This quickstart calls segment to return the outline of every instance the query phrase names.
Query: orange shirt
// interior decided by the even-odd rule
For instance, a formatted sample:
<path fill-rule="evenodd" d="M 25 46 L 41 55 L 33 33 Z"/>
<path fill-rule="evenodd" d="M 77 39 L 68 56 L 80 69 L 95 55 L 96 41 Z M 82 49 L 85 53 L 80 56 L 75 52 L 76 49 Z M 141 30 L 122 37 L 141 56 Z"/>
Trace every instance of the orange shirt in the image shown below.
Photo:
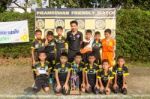
<path fill-rule="evenodd" d="M 105 52 L 114 52 L 114 48 L 116 44 L 116 43 L 115 39 L 112 39 L 112 38 L 108 40 L 106 38 L 102 40 L 102 51 Z"/>

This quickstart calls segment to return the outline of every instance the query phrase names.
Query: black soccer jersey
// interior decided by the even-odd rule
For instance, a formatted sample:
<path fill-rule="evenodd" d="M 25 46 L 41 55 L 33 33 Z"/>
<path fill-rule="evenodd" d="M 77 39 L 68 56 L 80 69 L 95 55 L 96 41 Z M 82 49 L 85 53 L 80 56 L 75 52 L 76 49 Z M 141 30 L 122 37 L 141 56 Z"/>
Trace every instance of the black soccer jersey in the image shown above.
<path fill-rule="evenodd" d="M 81 46 L 81 44 L 83 40 L 83 35 L 80 31 L 76 31 L 78 32 L 74 35 L 73 35 L 72 31 L 70 31 L 67 33 L 67 37 L 66 40 L 68 44 L 69 48 L 70 49 L 75 51 L 79 51 Z"/>
<path fill-rule="evenodd" d="M 46 72 L 50 71 L 52 68 L 49 63 L 50 62 L 44 62 L 46 63 L 42 64 L 39 62 L 36 64 L 35 65 L 33 68 L 33 71 L 38 71 L 38 72 L 40 75 L 45 74 L 46 74 Z"/>
<path fill-rule="evenodd" d="M 65 45 L 66 41 L 65 37 L 61 36 L 62 37 L 57 36 L 55 37 L 56 49 L 58 50 L 65 49 Z"/>
<path fill-rule="evenodd" d="M 65 82 L 67 77 L 68 72 L 71 70 L 71 64 L 70 63 L 66 63 L 65 65 L 60 64 L 62 63 L 57 63 L 55 67 L 54 66 L 55 72 L 57 70 L 58 71 L 58 75 L 59 79 L 61 82 Z"/>
<path fill-rule="evenodd" d="M 92 67 L 90 64 L 86 64 L 85 67 L 85 72 L 87 72 L 88 80 L 91 81 L 92 80 L 96 81 L 96 73 L 98 72 L 99 68 L 99 67 L 95 62 Z"/>
<path fill-rule="evenodd" d="M 55 45 L 56 47 L 55 42 L 54 40 L 51 41 L 49 41 L 47 46 L 45 46 L 45 52 L 48 53 L 54 53 L 55 49 Z"/>
<path fill-rule="evenodd" d="M 97 78 L 100 78 L 103 82 L 107 82 L 109 80 L 114 78 L 114 77 L 111 71 L 109 69 L 107 73 L 103 72 L 105 71 L 103 70 L 99 72 L 98 73 Z"/>
<path fill-rule="evenodd" d="M 35 49 L 35 52 L 39 52 L 44 50 L 44 40 L 42 39 L 35 39 L 33 43 L 31 48 Z"/>
<path fill-rule="evenodd" d="M 128 68 L 126 66 L 120 67 L 117 65 L 113 67 L 113 74 L 117 74 L 117 78 L 120 79 L 124 76 L 128 76 L 129 75 Z"/>

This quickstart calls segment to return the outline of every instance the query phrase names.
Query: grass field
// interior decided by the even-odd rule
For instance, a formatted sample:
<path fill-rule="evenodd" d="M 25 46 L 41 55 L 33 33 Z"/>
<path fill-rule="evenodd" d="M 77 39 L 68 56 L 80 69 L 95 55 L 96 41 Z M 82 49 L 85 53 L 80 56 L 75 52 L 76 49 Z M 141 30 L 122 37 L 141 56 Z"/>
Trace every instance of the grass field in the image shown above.
<path fill-rule="evenodd" d="M 18 59 L 0 59 L 0 98 L 5 99 L 7 98 L 4 96 L 8 96 L 12 97 L 14 95 L 26 95 L 29 89 L 30 90 L 33 83 L 33 78 L 31 68 L 30 60 L 29 58 L 23 59 L 25 58 L 22 58 Z M 150 65 L 149 63 L 145 64 L 139 63 L 128 63 L 127 66 L 128 64 L 130 74 L 128 78 L 128 95 L 124 96 L 124 98 L 129 98 L 131 99 L 131 97 L 141 96 L 134 99 L 141 99 L 144 96 L 148 98 L 143 98 L 145 99 L 150 99 L 150 97 L 144 95 L 150 95 Z M 45 99 L 53 96 L 53 98 L 61 98 L 55 96 L 51 90 L 51 95 L 45 95 L 42 90 L 41 92 L 37 94 L 39 95 Z M 79 97 L 84 98 L 87 97 L 87 98 L 89 97 L 87 96 L 92 97 L 88 99 L 90 99 L 93 97 L 94 99 L 98 99 L 100 96 L 88 94 L 84 94 Z M 104 96 L 106 99 L 106 97 L 109 98 L 120 99 L 120 97 L 121 96 L 112 94 L 109 96 Z M 74 96 L 76 97 L 72 97 L 73 99 L 78 98 L 78 97 Z M 63 99 L 66 97 L 62 96 L 60 97 Z M 21 99 L 25 99 L 22 97 L 18 98 Z M 71 96 L 67 96 L 68 98 Z M 103 98 L 102 94 L 101 97 Z M 35 98 L 34 96 L 33 98 Z M 30 99 L 29 97 L 28 99 Z"/>

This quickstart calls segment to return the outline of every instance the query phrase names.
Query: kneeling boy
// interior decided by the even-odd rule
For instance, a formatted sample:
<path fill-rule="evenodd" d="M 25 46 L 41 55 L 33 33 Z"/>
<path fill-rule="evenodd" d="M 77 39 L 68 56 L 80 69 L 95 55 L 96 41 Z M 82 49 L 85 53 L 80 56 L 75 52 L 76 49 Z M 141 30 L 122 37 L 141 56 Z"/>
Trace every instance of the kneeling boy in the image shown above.
<path fill-rule="evenodd" d="M 103 60 L 102 63 L 102 69 L 103 67 L 102 71 L 98 72 L 98 76 L 97 77 L 98 81 L 100 84 L 100 93 L 103 93 L 101 94 L 105 93 L 106 95 L 110 94 L 111 90 L 110 91 L 111 80 L 114 78 L 112 73 L 109 69 L 109 61 L 107 60 Z"/>
<path fill-rule="evenodd" d="M 66 95 L 69 94 L 69 89 L 70 91 L 69 84 L 70 72 L 71 68 L 71 64 L 70 64 L 67 62 L 68 60 L 67 54 L 66 53 L 62 53 L 60 57 L 60 63 L 57 63 L 54 69 L 55 71 L 56 86 L 54 90 L 55 90 L 56 94 L 58 94 L 62 93 Z"/>
<path fill-rule="evenodd" d="M 47 92 L 49 91 L 49 85 L 48 80 L 49 74 L 51 70 L 51 67 L 50 67 L 48 62 L 44 61 L 46 60 L 46 54 L 43 50 L 42 52 L 39 52 L 39 59 L 40 61 L 36 64 L 35 65 L 33 70 L 35 71 L 36 75 L 35 84 L 36 86 L 37 87 L 32 90 L 36 93 L 40 91 L 42 87 L 46 93 Z"/>
<path fill-rule="evenodd" d="M 123 94 L 127 94 L 127 90 L 126 77 L 127 76 L 129 75 L 128 70 L 128 68 L 124 65 L 125 63 L 125 61 L 123 57 L 121 56 L 119 56 L 117 60 L 117 64 L 118 65 L 114 66 L 113 71 L 113 73 L 115 76 L 113 88 L 115 93 L 122 92 Z"/>
<path fill-rule="evenodd" d="M 96 94 L 97 94 L 97 90 L 98 86 L 97 79 L 96 80 L 97 73 L 99 69 L 99 66 L 95 63 L 94 62 L 96 58 L 95 57 L 93 53 L 91 53 L 88 58 L 89 64 L 88 62 L 85 66 L 86 69 L 85 70 L 86 86 L 86 92 L 90 93 L 91 92 L 95 93 Z"/>

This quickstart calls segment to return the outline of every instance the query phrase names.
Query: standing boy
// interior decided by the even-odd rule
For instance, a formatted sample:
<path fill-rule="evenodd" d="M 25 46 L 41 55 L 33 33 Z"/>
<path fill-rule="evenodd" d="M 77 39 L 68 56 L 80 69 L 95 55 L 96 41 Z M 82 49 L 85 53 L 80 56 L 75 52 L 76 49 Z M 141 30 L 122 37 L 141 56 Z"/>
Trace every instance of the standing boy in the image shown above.
<path fill-rule="evenodd" d="M 112 67 L 114 65 L 115 51 L 116 42 L 115 41 L 111 36 L 111 30 L 109 29 L 107 29 L 104 31 L 105 37 L 102 41 L 102 60 L 107 59 L 108 59 L 108 60 L 110 63 L 110 67 Z"/>
<path fill-rule="evenodd" d="M 42 31 L 40 30 L 36 30 L 35 33 L 35 39 L 33 43 L 31 48 L 32 60 L 32 68 L 34 68 L 35 63 L 39 60 L 38 55 L 40 51 L 44 51 L 44 47 L 45 49 L 44 44 L 44 40 L 42 38 Z M 36 75 L 34 71 L 33 72 L 34 80 L 36 77 Z"/>
<path fill-rule="evenodd" d="M 54 67 L 55 63 L 55 52 L 56 48 L 54 47 L 56 47 L 54 39 L 54 35 L 52 31 L 48 31 L 46 36 L 45 45 L 45 51 L 47 55 L 47 62 L 48 60 L 53 67 Z"/>
<path fill-rule="evenodd" d="M 100 32 L 98 31 L 96 31 L 94 36 L 94 40 L 92 44 L 92 50 L 96 58 L 96 62 L 99 66 L 101 63 L 101 57 L 100 50 L 102 46 L 100 38 Z"/>
<path fill-rule="evenodd" d="M 88 57 L 89 55 L 92 51 L 92 42 L 93 44 L 92 31 L 90 30 L 86 30 L 85 35 L 85 39 L 82 43 L 81 50 L 80 51 L 83 55 L 83 60 L 86 64 L 88 61 Z"/>
<path fill-rule="evenodd" d="M 67 44 L 65 38 L 65 36 L 64 38 L 62 34 L 63 32 L 63 28 L 60 26 L 59 25 L 56 29 L 57 35 L 55 38 L 56 48 L 56 60 L 58 63 L 61 55 L 61 53 L 66 52 L 67 52 Z"/>
<path fill-rule="evenodd" d="M 67 34 L 66 42 L 67 40 L 68 46 L 68 52 L 69 62 L 72 62 L 74 59 L 75 54 L 78 52 L 80 52 L 81 45 L 83 40 L 83 34 L 79 31 L 78 30 L 78 22 L 76 21 L 71 21 L 70 24 L 71 28 L 71 32 L 70 30 Z"/>

